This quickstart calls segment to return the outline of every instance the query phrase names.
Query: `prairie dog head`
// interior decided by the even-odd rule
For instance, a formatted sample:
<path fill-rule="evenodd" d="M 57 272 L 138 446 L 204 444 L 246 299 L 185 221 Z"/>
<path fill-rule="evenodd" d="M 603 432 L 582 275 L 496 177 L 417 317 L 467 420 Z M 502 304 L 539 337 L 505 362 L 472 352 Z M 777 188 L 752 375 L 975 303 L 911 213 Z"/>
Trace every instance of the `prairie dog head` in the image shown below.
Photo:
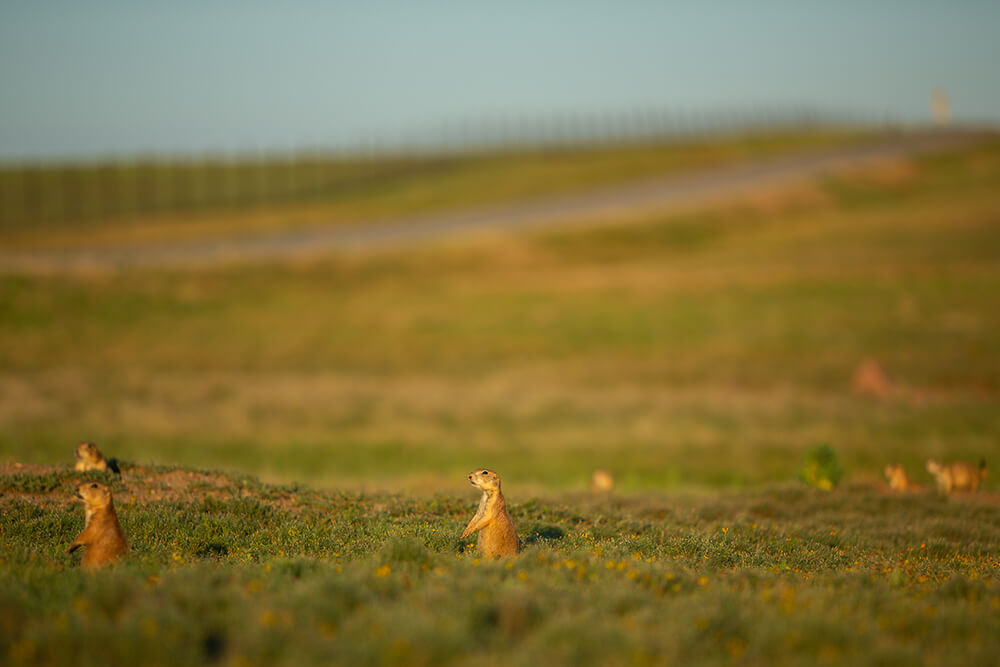
<path fill-rule="evenodd" d="M 77 469 L 83 470 L 90 469 L 106 469 L 107 465 L 102 454 L 96 444 L 89 442 L 80 442 L 75 449 L 76 465 Z"/>
<path fill-rule="evenodd" d="M 112 494 L 109 486 L 99 482 L 86 482 L 78 485 L 76 495 L 83 501 L 88 512 L 108 507 L 112 501 Z"/>
<path fill-rule="evenodd" d="M 926 470 L 933 475 L 937 476 L 943 472 L 942 465 L 937 461 L 933 459 L 929 459 L 926 464 Z"/>
<path fill-rule="evenodd" d="M 500 491 L 500 480 L 498 474 L 488 469 L 478 469 L 468 474 L 468 479 L 473 486 L 484 491 Z"/>

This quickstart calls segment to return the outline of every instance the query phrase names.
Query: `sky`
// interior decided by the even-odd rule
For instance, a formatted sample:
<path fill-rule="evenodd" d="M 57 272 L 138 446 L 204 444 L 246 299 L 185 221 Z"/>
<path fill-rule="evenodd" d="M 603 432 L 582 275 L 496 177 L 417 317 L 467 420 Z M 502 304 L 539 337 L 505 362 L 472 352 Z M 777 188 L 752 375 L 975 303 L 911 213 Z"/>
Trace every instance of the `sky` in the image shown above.
<path fill-rule="evenodd" d="M 372 141 L 388 144 L 504 118 L 543 118 L 651 111 L 669 113 L 802 109 L 911 123 L 928 121 L 931 90 L 947 90 L 956 121 L 1000 124 L 1000 2 L 903 0 L 648 2 L 551 1 L 547 2 L 329 1 L 177 0 L 152 4 L 119 0 L 4 0 L 0 5 L 0 160 L 280 151 L 314 148 L 352 149 Z"/>

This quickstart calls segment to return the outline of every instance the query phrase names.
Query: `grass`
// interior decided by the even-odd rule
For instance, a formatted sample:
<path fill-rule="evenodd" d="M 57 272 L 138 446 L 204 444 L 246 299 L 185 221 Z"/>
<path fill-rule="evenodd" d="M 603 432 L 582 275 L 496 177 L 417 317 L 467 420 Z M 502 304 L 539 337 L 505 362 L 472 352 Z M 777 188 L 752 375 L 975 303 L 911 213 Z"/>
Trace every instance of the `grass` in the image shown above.
<path fill-rule="evenodd" d="M 909 663 L 987 664 L 1000 652 L 1000 511 L 995 496 L 942 499 L 928 493 L 894 497 L 865 484 L 826 493 L 795 485 L 772 485 L 750 491 L 702 494 L 518 497 L 515 483 L 507 491 L 525 551 L 512 562 L 481 562 L 458 536 L 477 503 L 471 488 L 460 496 L 412 497 L 317 491 L 301 486 L 270 486 L 242 476 L 125 464 L 116 491 L 119 514 L 132 546 L 127 562 L 88 577 L 63 550 L 82 527 L 82 510 L 69 495 L 82 474 L 56 468 L 40 475 L 58 484 L 45 492 L 23 483 L 23 475 L 0 476 L 3 558 L 0 564 L 0 650 L 10 664 L 403 664 L 674 663 L 724 664 Z"/>
<path fill-rule="evenodd" d="M 762 664 L 992 664 L 1000 653 L 1000 513 L 996 470 L 1000 456 L 1000 308 L 1000 147 L 995 142 L 931 158 L 898 162 L 681 214 L 622 221 L 615 225 L 495 238 L 401 252 L 193 271 L 140 270 L 72 276 L 3 275 L 0 288 L 0 657 L 7 664 Z M 91 475 L 69 471 L 73 446 L 86 438 L 120 461 L 122 476 L 94 475 L 111 483 L 132 551 L 120 566 L 87 577 L 65 549 L 84 524 L 73 486 Z M 481 562 L 458 536 L 478 502 L 463 473 L 484 465 L 499 470 L 525 550 L 512 562 Z M 878 476 L 886 462 L 901 462 L 918 482 L 927 458 L 987 460 L 991 470 L 978 494 L 943 499 L 930 492 L 891 496 Z M 825 443 L 836 453 L 844 479 L 829 493 L 795 482 L 810 451 Z M 878 360 L 890 379 L 885 396 L 852 393 L 851 373 L 866 357 Z M 618 490 L 606 497 L 582 491 L 598 466 L 612 471 Z"/>
<path fill-rule="evenodd" d="M 429 492 L 486 463 L 537 488 L 583 489 L 594 467 L 608 467 L 626 490 L 711 486 L 740 487 L 792 479 L 806 450 L 826 441 L 839 453 L 847 478 L 877 477 L 884 463 L 895 460 L 918 472 L 928 457 L 998 460 L 999 327 L 1000 249 L 1000 153 L 995 144 L 859 172 L 673 216 L 300 264 L 250 266 L 198 271 L 140 271 L 67 277 L 9 276 L 0 277 L 0 453 L 30 463 L 60 463 L 79 439 L 93 439 L 111 455 L 138 461 L 239 469 L 271 481 Z M 878 400 L 850 393 L 851 375 L 863 358 L 877 358 L 893 383 L 890 395 Z"/>
<path fill-rule="evenodd" d="M 373 220 L 503 203 L 738 161 L 744 159 L 848 143 L 869 137 L 870 132 L 833 130 L 825 131 L 760 133 L 721 139 L 676 140 L 640 145 L 541 150 L 529 149 L 497 153 L 355 159 L 308 156 L 301 159 L 188 162 L 140 162 L 135 164 L 55 165 L 27 168 L 0 168 L 0 243 L 10 247 L 64 246 L 188 239 L 319 225 L 368 223 Z"/>

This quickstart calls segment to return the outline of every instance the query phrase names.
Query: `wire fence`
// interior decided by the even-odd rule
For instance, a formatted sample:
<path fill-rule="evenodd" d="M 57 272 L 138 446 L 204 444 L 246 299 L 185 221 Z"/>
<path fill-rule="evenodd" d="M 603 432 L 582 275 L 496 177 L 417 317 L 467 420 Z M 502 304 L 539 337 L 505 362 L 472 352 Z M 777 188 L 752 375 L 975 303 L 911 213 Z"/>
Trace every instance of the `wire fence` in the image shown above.
<path fill-rule="evenodd" d="M 221 209 L 238 209 L 333 198 L 339 193 L 403 175 L 436 168 L 444 160 L 480 153 L 499 153 L 529 150 L 576 150 L 589 147 L 697 140 L 706 137 L 864 124 L 857 119 L 798 111 L 793 113 L 762 113 L 672 114 L 641 112 L 600 116 L 570 116 L 461 123 L 393 142 L 369 141 L 350 153 L 312 150 L 286 155 L 116 160 L 87 163 L 49 163 L 0 166 L 0 226 L 7 228 L 66 223 L 90 219 L 175 214 Z"/>

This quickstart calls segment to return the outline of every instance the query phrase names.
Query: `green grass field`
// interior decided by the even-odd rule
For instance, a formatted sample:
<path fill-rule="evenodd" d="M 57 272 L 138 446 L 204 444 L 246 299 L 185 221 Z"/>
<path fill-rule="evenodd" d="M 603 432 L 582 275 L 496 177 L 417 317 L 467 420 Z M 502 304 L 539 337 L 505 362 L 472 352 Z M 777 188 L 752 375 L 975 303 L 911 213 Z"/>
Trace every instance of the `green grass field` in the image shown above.
<path fill-rule="evenodd" d="M 0 278 L 0 652 L 12 664 L 556 664 L 992 664 L 1000 653 L 1000 210 L 1000 145 L 992 143 L 938 156 L 902 161 L 672 215 L 318 261 L 194 270 L 140 270 L 71 276 L 6 275 Z M 120 567 L 86 577 L 63 550 L 83 526 L 83 510 L 73 499 L 72 449 L 83 438 L 126 463 L 123 478 L 112 482 L 132 554 Z M 478 499 L 463 475 L 483 465 L 499 471 L 526 551 L 511 563 L 481 563 L 458 538 Z M 891 496 L 879 476 L 885 463 L 900 462 L 922 483 L 926 458 L 987 460 L 991 468 L 978 494 L 947 499 L 928 493 Z M 846 474 L 841 486 L 827 494 L 796 482 L 806 452 L 824 442 L 834 448 Z M 882 364 L 890 384 L 881 398 L 853 393 L 851 374 L 868 357 Z M 593 469 L 609 469 L 618 485 L 608 498 L 585 492 Z"/>
<path fill-rule="evenodd" d="M 11 665 L 376 664 L 817 664 L 991 664 L 1000 652 L 1000 511 L 994 495 L 943 500 L 927 493 L 898 497 L 862 484 L 828 493 L 788 484 L 738 492 L 590 497 L 581 494 L 514 500 L 513 515 L 526 548 L 516 560 L 483 563 L 458 536 L 477 503 L 472 493 L 427 498 L 316 491 L 296 485 L 275 488 L 241 476 L 123 465 L 123 480 L 113 482 L 123 526 L 133 545 L 127 562 L 87 576 L 63 550 L 83 525 L 82 510 L 70 498 L 74 483 L 95 476 L 57 470 L 1 475 L 4 556 L 0 566 L 0 648 Z"/>
<path fill-rule="evenodd" d="M 89 438 L 123 459 L 243 470 L 266 480 L 369 488 L 447 490 L 473 467 L 488 464 L 537 489 L 583 489 L 593 467 L 608 467 L 626 490 L 751 485 L 790 479 L 806 449 L 824 441 L 835 447 L 851 475 L 875 475 L 891 459 L 920 471 L 926 457 L 994 458 L 998 452 L 997 392 L 1000 387 L 1000 308 L 996 308 L 1000 273 L 1000 150 L 985 147 L 760 196 L 678 216 L 301 264 L 252 266 L 200 271 L 138 271 L 70 277 L 0 277 L 0 449 L 7 458 L 34 463 L 62 463 L 79 439 Z M 883 401 L 853 395 L 849 388 L 856 365 L 869 356 L 883 364 L 894 388 Z"/>

